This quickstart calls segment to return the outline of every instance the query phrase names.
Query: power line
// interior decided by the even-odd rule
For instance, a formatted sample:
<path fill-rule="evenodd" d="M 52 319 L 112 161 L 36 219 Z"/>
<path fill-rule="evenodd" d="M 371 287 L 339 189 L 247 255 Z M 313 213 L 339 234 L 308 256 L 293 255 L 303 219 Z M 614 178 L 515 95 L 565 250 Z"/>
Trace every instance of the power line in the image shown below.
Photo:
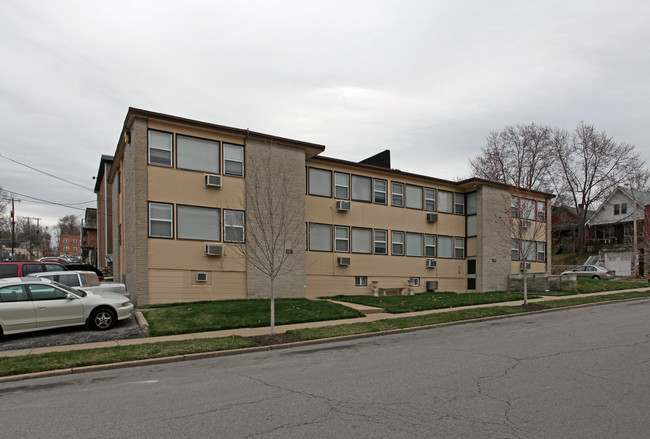
<path fill-rule="evenodd" d="M 17 164 L 33 170 L 61 181 L 77 186 L 84 189 L 89 190 L 94 192 L 94 188 L 87 187 L 75 182 L 73 182 L 46 172 L 33 167 L 10 158 L 0 152 L 0 157 L 4 158 L 8 160 Z"/>
<path fill-rule="evenodd" d="M 5 190 L 7 191 L 22 197 L 28 198 L 49 204 L 57 205 L 85 212 L 86 209 L 84 209 L 70 205 L 61 203 L 59 203 L 30 196 L 6 189 Z M 91 201 L 92 202 L 95 200 Z"/>

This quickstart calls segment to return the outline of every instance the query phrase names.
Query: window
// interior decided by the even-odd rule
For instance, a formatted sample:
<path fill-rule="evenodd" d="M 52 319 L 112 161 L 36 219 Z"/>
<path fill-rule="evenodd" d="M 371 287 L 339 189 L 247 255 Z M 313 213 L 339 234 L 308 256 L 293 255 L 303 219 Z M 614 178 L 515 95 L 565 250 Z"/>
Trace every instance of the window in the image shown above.
<path fill-rule="evenodd" d="M 453 213 L 453 193 L 448 191 L 438 190 L 438 211 L 444 213 Z"/>
<path fill-rule="evenodd" d="M 73 239 L 73 244 L 77 244 L 78 239 L 77 241 L 77 239 Z"/>
<path fill-rule="evenodd" d="M 467 215 L 473 215 L 477 214 L 477 192 L 472 192 L 467 194 L 466 195 L 466 210 Z"/>
<path fill-rule="evenodd" d="M 537 221 L 543 222 L 546 221 L 546 203 L 542 201 L 538 201 L 537 204 Z"/>
<path fill-rule="evenodd" d="M 149 237 L 173 238 L 173 221 L 172 204 L 149 203 Z"/>
<path fill-rule="evenodd" d="M 354 175 L 353 174 L 351 178 L 352 190 L 352 200 L 365 201 L 371 202 L 371 195 L 372 191 L 371 187 L 372 183 L 372 179 L 370 177 L 366 177 Z"/>
<path fill-rule="evenodd" d="M 69 243 L 69 238 L 64 238 L 63 241 L 65 243 Z"/>
<path fill-rule="evenodd" d="M 420 186 L 415 186 L 406 184 L 406 208 L 423 209 L 423 188 Z"/>
<path fill-rule="evenodd" d="M 230 144 L 224 143 L 224 175 L 238 176 L 243 177 L 244 175 L 244 147 L 239 145 Z"/>
<path fill-rule="evenodd" d="M 439 258 L 452 258 L 453 256 L 452 237 L 448 236 L 438 236 L 437 241 L 438 247 L 437 249 Z"/>
<path fill-rule="evenodd" d="M 621 214 L 627 214 L 627 203 L 621 203 Z"/>
<path fill-rule="evenodd" d="M 367 276 L 355 276 L 355 286 L 367 286 Z"/>
<path fill-rule="evenodd" d="M 392 231 L 391 242 L 392 240 L 392 255 L 404 255 L 404 232 L 398 231 Z"/>
<path fill-rule="evenodd" d="M 335 198 L 349 199 L 349 175 L 344 173 L 340 173 L 336 172 L 335 175 Z"/>
<path fill-rule="evenodd" d="M 313 251 L 325 251 L 332 252 L 332 225 L 309 223 L 309 249 Z"/>
<path fill-rule="evenodd" d="M 331 197 L 332 193 L 332 180 L 331 182 L 332 175 L 331 171 L 314 168 L 309 168 L 309 195 L 316 195 L 320 196 Z"/>
<path fill-rule="evenodd" d="M 518 260 L 520 259 L 519 250 L 519 240 L 515 239 L 511 239 L 511 259 L 514 260 Z"/>
<path fill-rule="evenodd" d="M 78 247 L 74 246 L 73 248 L 73 252 L 77 252 L 78 251 Z"/>
<path fill-rule="evenodd" d="M 415 287 L 419 287 L 420 285 L 420 278 L 418 277 L 412 277 L 408 278 L 412 281 L 412 286 Z"/>
<path fill-rule="evenodd" d="M 464 194 L 460 193 L 454 193 L 454 213 L 457 215 L 464 215 L 465 213 L 465 198 Z"/>
<path fill-rule="evenodd" d="M 177 208 L 177 237 L 180 239 L 197 239 L 211 241 L 220 241 L 220 209 L 191 206 L 181 206 L 180 204 Z"/>
<path fill-rule="evenodd" d="M 477 215 L 472 215 L 467 217 L 466 226 L 466 233 L 468 237 L 477 236 Z"/>
<path fill-rule="evenodd" d="M 406 256 L 414 256 L 419 257 L 423 256 L 423 234 L 419 233 L 406 232 Z"/>
<path fill-rule="evenodd" d="M 335 252 L 349 252 L 349 227 L 337 226 L 335 228 Z"/>
<path fill-rule="evenodd" d="M 424 192 L 425 202 L 425 210 L 430 211 L 435 211 L 436 207 L 435 205 L 436 203 L 436 193 L 435 189 L 431 188 L 425 188 L 425 194 Z"/>
<path fill-rule="evenodd" d="M 64 246 L 64 251 L 68 252 L 70 248 L 69 246 Z"/>
<path fill-rule="evenodd" d="M 241 243 L 245 241 L 245 219 L 243 211 L 224 210 L 224 242 L 239 242 Z"/>
<path fill-rule="evenodd" d="M 172 134 L 158 131 L 148 130 L 149 154 L 149 164 L 153 165 L 171 167 L 172 165 Z"/>
<path fill-rule="evenodd" d="M 374 230 L 374 254 L 387 254 L 387 230 Z"/>
<path fill-rule="evenodd" d="M 464 259 L 465 257 L 465 239 L 463 238 L 458 237 L 454 238 L 454 257 L 457 259 Z"/>
<path fill-rule="evenodd" d="M 35 301 L 48 300 L 67 299 L 67 292 L 54 287 L 49 285 L 33 285 L 33 284 L 28 287 L 30 291 L 33 300 Z"/>
<path fill-rule="evenodd" d="M 519 198 L 515 196 L 511 197 L 511 217 L 515 218 L 519 218 L 520 216 L 520 209 L 521 211 Z"/>
<path fill-rule="evenodd" d="M 391 206 L 402 207 L 404 206 L 404 187 L 402 183 L 392 182 L 391 185 Z"/>
<path fill-rule="evenodd" d="M 352 253 L 365 253 L 369 254 L 372 253 L 372 230 L 368 228 L 364 228 L 352 227 L 351 233 L 352 247 Z"/>
<path fill-rule="evenodd" d="M 536 251 L 537 247 L 535 241 L 531 241 L 525 240 L 522 243 L 521 250 L 525 258 L 526 261 L 536 261 Z"/>
<path fill-rule="evenodd" d="M 614 204 L 614 215 L 619 215 L 620 213 L 620 204 Z"/>
<path fill-rule="evenodd" d="M 476 259 L 468 259 L 467 262 L 467 275 L 476 275 L 477 273 L 477 263 Z"/>
<path fill-rule="evenodd" d="M 26 292 L 23 285 L 14 285 L 0 288 L 0 302 L 10 302 L 27 301 L 28 299 Z"/>
<path fill-rule="evenodd" d="M 425 235 L 425 256 L 429 258 L 434 258 L 436 255 L 436 236 L 434 235 L 427 235 L 429 234 Z"/>
<path fill-rule="evenodd" d="M 207 172 L 216 174 L 220 172 L 220 142 L 182 135 L 176 135 L 177 147 L 177 168 Z"/>
<path fill-rule="evenodd" d="M 537 262 L 545 262 L 545 257 L 546 253 L 545 248 L 545 242 L 537 242 Z"/>
<path fill-rule="evenodd" d="M 374 203 L 379 204 L 387 204 L 387 180 L 375 179 L 374 182 Z"/>

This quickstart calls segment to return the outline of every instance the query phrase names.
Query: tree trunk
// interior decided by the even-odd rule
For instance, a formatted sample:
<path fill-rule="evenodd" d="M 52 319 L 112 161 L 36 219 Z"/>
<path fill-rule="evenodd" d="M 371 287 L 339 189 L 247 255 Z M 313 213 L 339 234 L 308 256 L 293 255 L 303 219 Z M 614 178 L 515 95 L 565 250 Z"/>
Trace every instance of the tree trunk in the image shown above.
<path fill-rule="evenodd" d="M 274 336 L 275 330 L 275 316 L 274 295 L 274 279 L 275 278 L 271 277 L 271 291 L 270 312 L 270 334 Z"/>
<path fill-rule="evenodd" d="M 524 262 L 523 277 L 523 287 L 524 301 L 524 305 L 528 305 L 528 299 L 527 294 L 528 290 L 527 289 L 527 279 L 526 262 Z"/>

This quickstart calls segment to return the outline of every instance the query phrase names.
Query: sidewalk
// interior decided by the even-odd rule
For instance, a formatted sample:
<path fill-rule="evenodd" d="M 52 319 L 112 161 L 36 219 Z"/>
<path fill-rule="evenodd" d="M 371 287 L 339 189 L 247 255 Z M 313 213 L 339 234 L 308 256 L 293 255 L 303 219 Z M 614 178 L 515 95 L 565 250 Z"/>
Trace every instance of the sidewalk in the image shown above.
<path fill-rule="evenodd" d="M 265 335 L 270 334 L 270 327 L 259 327 L 257 328 L 244 328 L 187 334 L 108 341 L 104 342 L 14 350 L 8 351 L 0 351 L 0 357 L 11 357 L 47 353 L 120 346 L 124 346 L 150 343 L 236 336 L 247 337 Z M 287 325 L 278 325 L 274 328 L 276 333 L 283 333 L 290 330 L 299 329 L 332 326 L 351 323 L 370 322 L 380 320 L 416 316 L 477 308 L 500 306 L 521 306 L 522 300 L 440 309 L 394 314 L 388 314 L 383 309 L 345 302 L 331 301 L 361 311 L 366 316 L 357 318 L 338 320 L 311 322 Z M 530 299 L 529 303 L 584 297 L 597 296 L 643 290 L 644 289 L 630 289 L 624 290 L 562 296 L 546 296 L 536 299 Z"/>

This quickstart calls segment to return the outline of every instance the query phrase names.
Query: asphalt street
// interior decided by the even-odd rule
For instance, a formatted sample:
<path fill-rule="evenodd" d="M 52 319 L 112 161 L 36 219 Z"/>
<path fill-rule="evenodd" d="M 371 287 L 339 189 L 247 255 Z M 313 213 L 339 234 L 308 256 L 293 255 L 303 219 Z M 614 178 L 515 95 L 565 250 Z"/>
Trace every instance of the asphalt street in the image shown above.
<path fill-rule="evenodd" d="M 0 418 L 2 422 L 2 437 L 113 437 L 132 438 L 148 437 L 281 438 L 427 438 L 434 437 L 493 438 L 646 438 L 650 427 L 650 299 L 515 317 L 370 338 L 193 361 L 37 379 L 0 384 Z"/>

